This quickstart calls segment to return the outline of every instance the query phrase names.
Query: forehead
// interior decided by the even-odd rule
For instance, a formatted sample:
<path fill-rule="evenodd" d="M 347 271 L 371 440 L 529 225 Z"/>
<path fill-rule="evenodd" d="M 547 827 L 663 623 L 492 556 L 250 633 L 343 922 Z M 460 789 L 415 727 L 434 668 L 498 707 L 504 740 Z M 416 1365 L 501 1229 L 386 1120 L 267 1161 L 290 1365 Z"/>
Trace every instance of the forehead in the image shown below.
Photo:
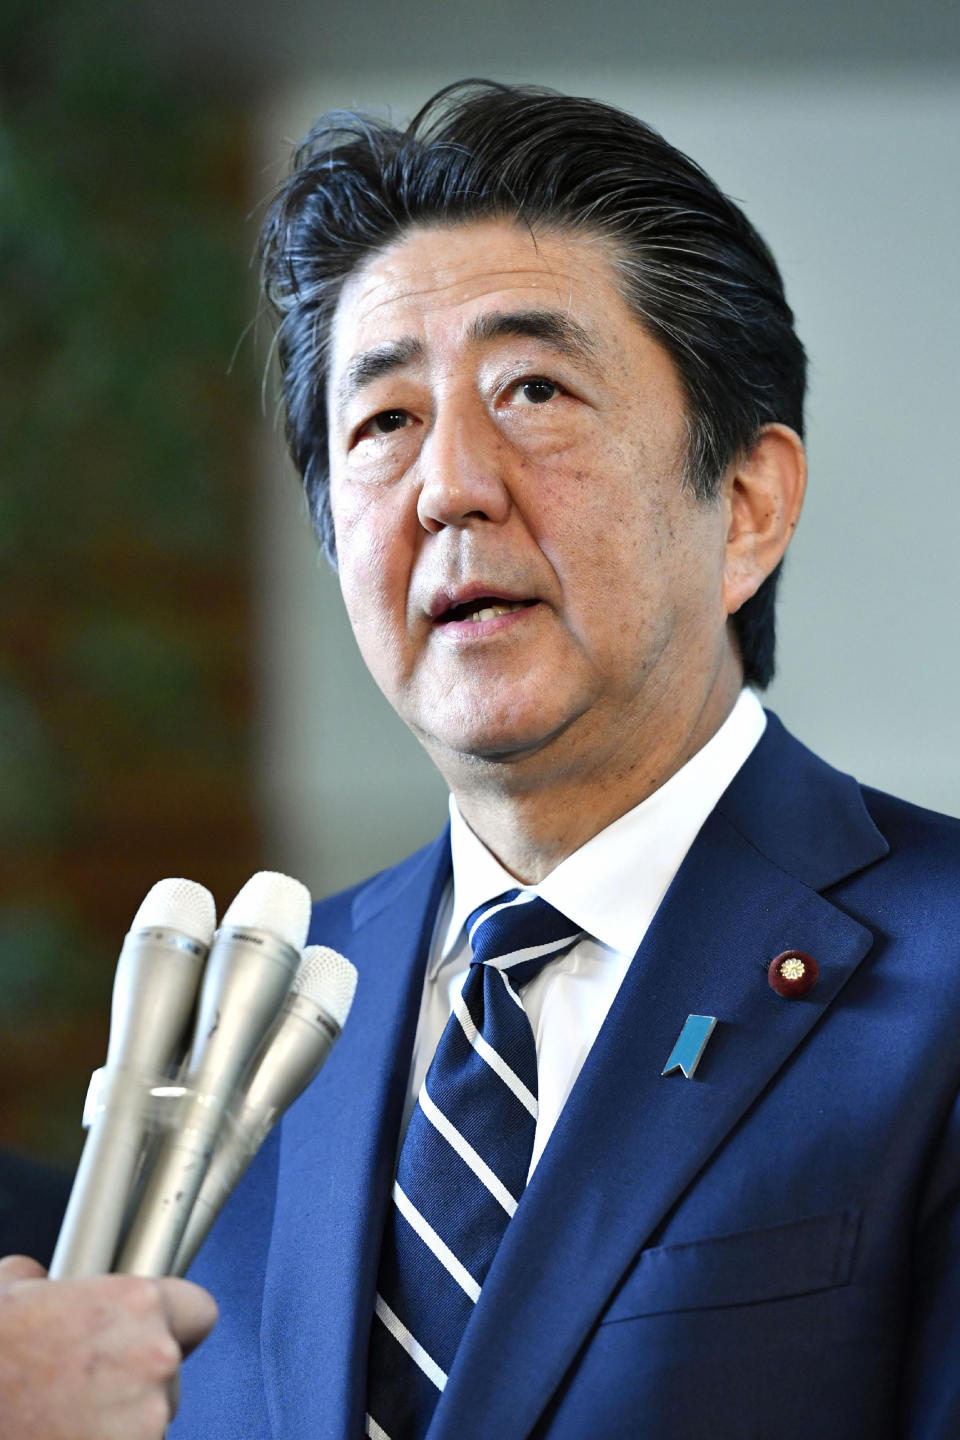
<path fill-rule="evenodd" d="M 419 226 L 373 257 L 347 279 L 333 322 L 331 379 L 349 360 L 351 355 L 376 343 L 408 336 L 427 341 L 466 338 L 477 315 L 493 310 L 528 309 L 559 312 L 596 333 L 599 343 L 609 332 L 610 325 L 627 326 L 643 336 L 641 325 L 621 296 L 613 244 L 602 237 L 555 232 L 535 233 L 503 219 L 451 225 Z"/>

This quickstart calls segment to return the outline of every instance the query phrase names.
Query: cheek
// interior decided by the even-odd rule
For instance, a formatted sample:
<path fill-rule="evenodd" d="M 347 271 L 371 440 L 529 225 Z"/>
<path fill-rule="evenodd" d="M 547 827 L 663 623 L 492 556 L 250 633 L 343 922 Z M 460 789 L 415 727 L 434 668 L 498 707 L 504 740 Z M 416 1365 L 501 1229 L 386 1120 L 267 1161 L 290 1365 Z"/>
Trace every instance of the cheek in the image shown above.
<path fill-rule="evenodd" d="M 610 464 L 607 477 L 618 468 L 623 482 L 603 487 L 603 471 L 567 478 L 578 487 L 580 503 L 567 511 L 562 535 L 545 536 L 544 550 L 555 547 L 568 618 L 583 643 L 598 656 L 618 665 L 628 655 L 643 664 L 679 637 L 699 637 L 722 623 L 722 517 L 683 491 L 681 477 L 673 467 L 665 474 L 644 474 L 639 466 L 626 470 L 624 457 L 611 451 L 604 457 Z"/>
<path fill-rule="evenodd" d="M 399 516 L 392 513 L 398 507 L 381 492 L 368 491 L 360 487 L 342 487 L 331 490 L 331 500 L 341 589 L 349 618 L 365 656 L 370 637 L 375 638 L 382 633 L 385 626 L 392 630 L 405 612 L 409 573 L 408 547 L 401 543 L 402 529 Z"/>
<path fill-rule="evenodd" d="M 359 555 L 350 546 L 347 560 L 340 563 L 339 576 L 342 596 L 354 638 L 365 665 L 376 684 L 392 704 L 406 673 L 406 637 L 402 605 L 396 601 L 399 586 L 394 585 L 384 563 L 379 563 L 377 548 L 372 546 Z"/>
<path fill-rule="evenodd" d="M 662 583 L 673 540 L 673 517 L 663 499 L 667 484 L 648 474 L 635 453 L 610 445 L 598 448 L 587 463 L 572 468 L 542 485 L 545 502 L 541 511 L 541 545 L 548 558 L 556 557 L 556 566 L 573 605 L 586 604 L 593 611 L 600 609 L 609 617 L 637 610 L 630 597 L 655 594 Z"/>

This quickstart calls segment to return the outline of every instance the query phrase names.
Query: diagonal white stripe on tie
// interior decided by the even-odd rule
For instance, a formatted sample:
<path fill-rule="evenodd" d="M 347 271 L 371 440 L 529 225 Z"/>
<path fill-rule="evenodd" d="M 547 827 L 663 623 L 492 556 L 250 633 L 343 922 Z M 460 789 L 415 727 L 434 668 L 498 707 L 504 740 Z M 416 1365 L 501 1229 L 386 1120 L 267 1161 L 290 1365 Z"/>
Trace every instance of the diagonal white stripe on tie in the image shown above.
<path fill-rule="evenodd" d="M 445 1387 L 448 1377 L 407 1329 L 378 1293 L 375 1308 L 376 1314 L 401 1346 L 437 1388 L 442 1391 Z"/>
<path fill-rule="evenodd" d="M 419 1104 L 424 1113 L 439 1133 L 464 1161 L 511 1218 L 514 1214 L 518 1202 L 487 1164 L 431 1099 L 424 1083 L 419 1096 Z"/>
<path fill-rule="evenodd" d="M 474 935 L 479 926 L 485 923 L 498 913 L 504 910 L 518 907 L 533 902 L 536 898 L 532 892 L 521 892 L 509 900 L 492 904 L 479 915 L 468 928 L 468 938 L 472 947 Z"/>
<path fill-rule="evenodd" d="M 476 1028 L 461 993 L 455 1002 L 454 1011 L 463 1030 L 474 1049 L 503 1082 L 517 1097 L 535 1119 L 538 1113 L 537 1099 L 514 1071 Z"/>
<path fill-rule="evenodd" d="M 523 962 L 549 955 L 555 951 L 567 951 L 579 938 L 581 932 L 575 932 L 567 936 L 539 945 L 525 947 L 497 957 L 495 967 L 503 971 Z"/>
<path fill-rule="evenodd" d="M 370 1440 L 391 1440 L 387 1433 L 376 1421 L 369 1413 L 365 1416 L 366 1426 L 366 1434 Z"/>
<path fill-rule="evenodd" d="M 474 1303 L 479 1299 L 481 1287 L 466 1269 L 400 1187 L 395 1181 L 393 1197 L 399 1211 L 460 1287 Z"/>
<path fill-rule="evenodd" d="M 521 1011 L 526 1014 L 525 1008 L 522 1000 L 517 992 L 511 984 L 505 971 L 496 970 L 502 981 L 507 994 Z"/>

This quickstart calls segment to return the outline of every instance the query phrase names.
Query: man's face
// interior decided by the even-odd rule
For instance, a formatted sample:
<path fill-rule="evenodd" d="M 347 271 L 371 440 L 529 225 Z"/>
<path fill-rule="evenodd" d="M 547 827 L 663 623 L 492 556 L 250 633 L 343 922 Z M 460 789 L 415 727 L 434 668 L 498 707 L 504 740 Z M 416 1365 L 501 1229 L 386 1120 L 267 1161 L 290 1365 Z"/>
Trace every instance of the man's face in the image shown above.
<path fill-rule="evenodd" d="M 334 320 L 329 388 L 331 499 L 343 595 L 365 662 L 392 705 L 419 736 L 453 785 L 462 762 L 530 760 L 541 780 L 550 766 L 607 767 L 651 740 L 676 711 L 705 706 L 729 653 L 722 596 L 724 506 L 698 502 L 682 484 L 686 437 L 684 396 L 671 359 L 642 327 L 619 293 L 609 246 L 597 238 L 526 231 L 504 220 L 417 228 L 350 277 Z"/>

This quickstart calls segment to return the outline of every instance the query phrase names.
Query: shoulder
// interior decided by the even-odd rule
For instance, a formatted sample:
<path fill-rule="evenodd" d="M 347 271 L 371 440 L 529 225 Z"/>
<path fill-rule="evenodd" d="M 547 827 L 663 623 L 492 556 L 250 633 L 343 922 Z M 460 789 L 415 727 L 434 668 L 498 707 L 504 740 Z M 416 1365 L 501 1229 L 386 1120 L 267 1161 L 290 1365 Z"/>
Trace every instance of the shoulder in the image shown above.
<path fill-rule="evenodd" d="M 960 819 L 922 807 L 869 786 L 861 785 L 861 791 L 866 807 L 877 825 L 889 840 L 892 852 L 915 853 L 947 863 L 960 864 Z"/>
<path fill-rule="evenodd" d="M 880 913 L 911 913 L 926 926 L 938 925 L 946 911 L 956 916 L 960 903 L 960 822 L 861 784 L 855 777 L 836 769 L 798 742 L 769 711 L 766 731 L 718 805 L 718 811 L 771 860 L 810 887 L 839 901 L 842 895 Z"/>
<path fill-rule="evenodd" d="M 883 850 L 865 858 L 866 862 L 821 888 L 823 894 L 853 917 L 867 925 L 892 953 L 910 956 L 912 963 L 945 980 L 945 972 L 955 971 L 960 950 L 960 819 L 936 812 L 870 786 L 851 780 L 864 816 L 883 843 Z M 843 819 L 835 810 L 824 817 L 826 827 Z"/>
<path fill-rule="evenodd" d="M 889 845 L 889 853 L 880 867 L 879 882 L 887 887 L 889 906 L 907 904 L 918 913 L 918 918 L 942 928 L 951 915 L 960 935 L 960 819 L 929 810 L 871 787 L 863 786 L 861 792 L 866 809 Z"/>

